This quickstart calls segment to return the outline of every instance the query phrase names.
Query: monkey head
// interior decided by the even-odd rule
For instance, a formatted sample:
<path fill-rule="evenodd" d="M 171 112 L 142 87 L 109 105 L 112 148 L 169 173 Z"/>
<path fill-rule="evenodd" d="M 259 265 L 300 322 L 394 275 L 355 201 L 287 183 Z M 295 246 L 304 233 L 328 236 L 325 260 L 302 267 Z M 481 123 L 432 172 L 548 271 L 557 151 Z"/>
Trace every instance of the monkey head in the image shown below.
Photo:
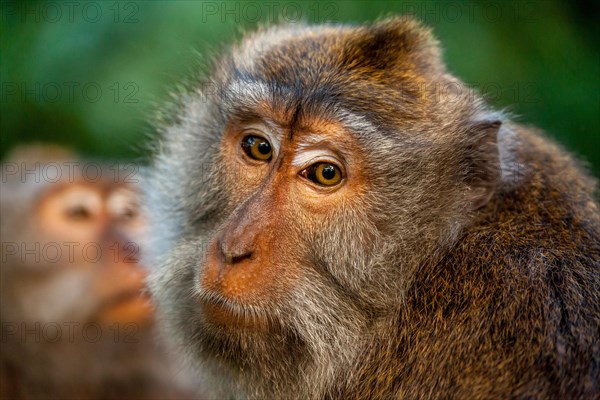
<path fill-rule="evenodd" d="M 153 311 L 147 297 L 142 294 L 146 270 L 139 263 L 139 244 L 145 225 L 138 206 L 138 187 L 124 179 L 127 175 L 123 170 L 98 163 L 84 162 L 65 152 L 58 152 L 51 146 L 29 146 L 15 151 L 3 165 L 2 221 L 3 245 L 2 275 L 4 284 L 2 315 L 3 321 L 52 322 L 72 321 L 108 324 L 119 323 L 148 323 Z"/>
<path fill-rule="evenodd" d="M 407 18 L 393 18 L 366 26 L 286 26 L 264 29 L 248 36 L 217 61 L 203 91 L 195 89 L 182 95 L 173 119 L 164 127 L 160 150 L 150 174 L 148 197 L 152 229 L 152 262 L 159 264 L 151 285 L 168 326 L 186 352 L 210 374 L 233 374 L 240 391 L 258 396 L 295 396 L 290 381 L 318 395 L 329 380 L 352 363 L 363 341 L 378 340 L 369 336 L 370 329 L 399 307 L 419 265 L 434 261 L 456 238 L 478 209 L 485 206 L 500 183 L 501 165 L 497 139 L 502 119 L 445 70 L 437 43 L 428 29 Z"/>

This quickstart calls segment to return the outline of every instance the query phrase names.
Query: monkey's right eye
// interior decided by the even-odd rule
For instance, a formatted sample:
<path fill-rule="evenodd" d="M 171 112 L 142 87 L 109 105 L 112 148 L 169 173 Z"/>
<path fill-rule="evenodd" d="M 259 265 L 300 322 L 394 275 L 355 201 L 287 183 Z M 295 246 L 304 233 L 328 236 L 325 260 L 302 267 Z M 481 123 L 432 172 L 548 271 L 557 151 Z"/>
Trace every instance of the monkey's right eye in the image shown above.
<path fill-rule="evenodd" d="M 241 146 L 244 151 L 250 158 L 261 161 L 270 161 L 272 157 L 272 148 L 270 143 L 265 139 L 261 137 L 252 135 L 248 135 L 242 139 Z"/>

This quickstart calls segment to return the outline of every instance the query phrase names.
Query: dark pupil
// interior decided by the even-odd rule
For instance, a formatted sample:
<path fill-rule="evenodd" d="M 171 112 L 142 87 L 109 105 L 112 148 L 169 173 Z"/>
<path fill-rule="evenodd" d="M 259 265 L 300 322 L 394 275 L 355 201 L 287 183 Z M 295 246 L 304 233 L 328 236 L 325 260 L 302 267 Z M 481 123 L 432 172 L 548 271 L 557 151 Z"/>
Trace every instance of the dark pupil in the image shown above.
<path fill-rule="evenodd" d="M 325 166 L 322 170 L 322 175 L 325 179 L 330 180 L 334 178 L 335 176 L 335 167 L 332 165 L 327 165 L 329 166 Z"/>
<path fill-rule="evenodd" d="M 270 145 L 268 142 L 264 141 L 263 141 L 258 144 L 258 150 L 261 154 L 266 155 L 270 153 L 271 149 L 270 150 Z"/>

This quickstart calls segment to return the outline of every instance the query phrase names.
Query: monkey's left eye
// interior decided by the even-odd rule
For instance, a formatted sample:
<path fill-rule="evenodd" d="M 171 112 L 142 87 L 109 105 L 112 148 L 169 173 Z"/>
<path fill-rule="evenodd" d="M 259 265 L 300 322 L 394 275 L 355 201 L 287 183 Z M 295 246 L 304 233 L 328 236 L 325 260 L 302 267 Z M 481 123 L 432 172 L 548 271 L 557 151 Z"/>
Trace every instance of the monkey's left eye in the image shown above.
<path fill-rule="evenodd" d="M 301 172 L 300 175 L 322 186 L 332 186 L 336 185 L 340 183 L 342 179 L 342 174 L 340 168 L 334 164 L 325 162 L 319 162 L 310 166 Z"/>
<path fill-rule="evenodd" d="M 88 219 L 92 216 L 89 210 L 83 206 L 79 205 L 67 209 L 65 213 L 68 218 L 74 220 L 81 220 Z"/>
<path fill-rule="evenodd" d="M 272 149 L 271 145 L 267 140 L 263 138 L 258 136 L 249 135 L 244 137 L 241 143 L 241 146 L 244 151 L 250 158 L 261 161 L 269 161 L 272 157 Z"/>

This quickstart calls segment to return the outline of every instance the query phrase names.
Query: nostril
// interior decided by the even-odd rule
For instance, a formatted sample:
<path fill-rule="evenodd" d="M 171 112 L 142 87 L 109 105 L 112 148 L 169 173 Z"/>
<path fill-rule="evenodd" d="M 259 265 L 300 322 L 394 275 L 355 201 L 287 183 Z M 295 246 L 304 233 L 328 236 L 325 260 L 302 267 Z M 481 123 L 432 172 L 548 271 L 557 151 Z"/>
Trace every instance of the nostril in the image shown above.
<path fill-rule="evenodd" d="M 225 252 L 223 253 L 224 257 L 224 260 L 226 264 L 236 264 L 241 262 L 247 259 L 251 259 L 252 257 L 252 253 L 250 252 L 239 254 L 239 255 L 235 253 L 231 252 Z"/>
<path fill-rule="evenodd" d="M 235 256 L 231 257 L 231 264 L 235 264 L 243 261 L 246 259 L 250 259 L 252 255 L 253 254 L 249 252 L 238 256 Z"/>
<path fill-rule="evenodd" d="M 247 259 L 252 259 L 253 255 L 253 252 L 245 249 L 235 248 L 231 248 L 225 244 L 221 240 L 219 244 L 219 249 L 221 253 L 224 260 L 225 264 L 231 264 L 231 265 L 239 263 Z"/>

